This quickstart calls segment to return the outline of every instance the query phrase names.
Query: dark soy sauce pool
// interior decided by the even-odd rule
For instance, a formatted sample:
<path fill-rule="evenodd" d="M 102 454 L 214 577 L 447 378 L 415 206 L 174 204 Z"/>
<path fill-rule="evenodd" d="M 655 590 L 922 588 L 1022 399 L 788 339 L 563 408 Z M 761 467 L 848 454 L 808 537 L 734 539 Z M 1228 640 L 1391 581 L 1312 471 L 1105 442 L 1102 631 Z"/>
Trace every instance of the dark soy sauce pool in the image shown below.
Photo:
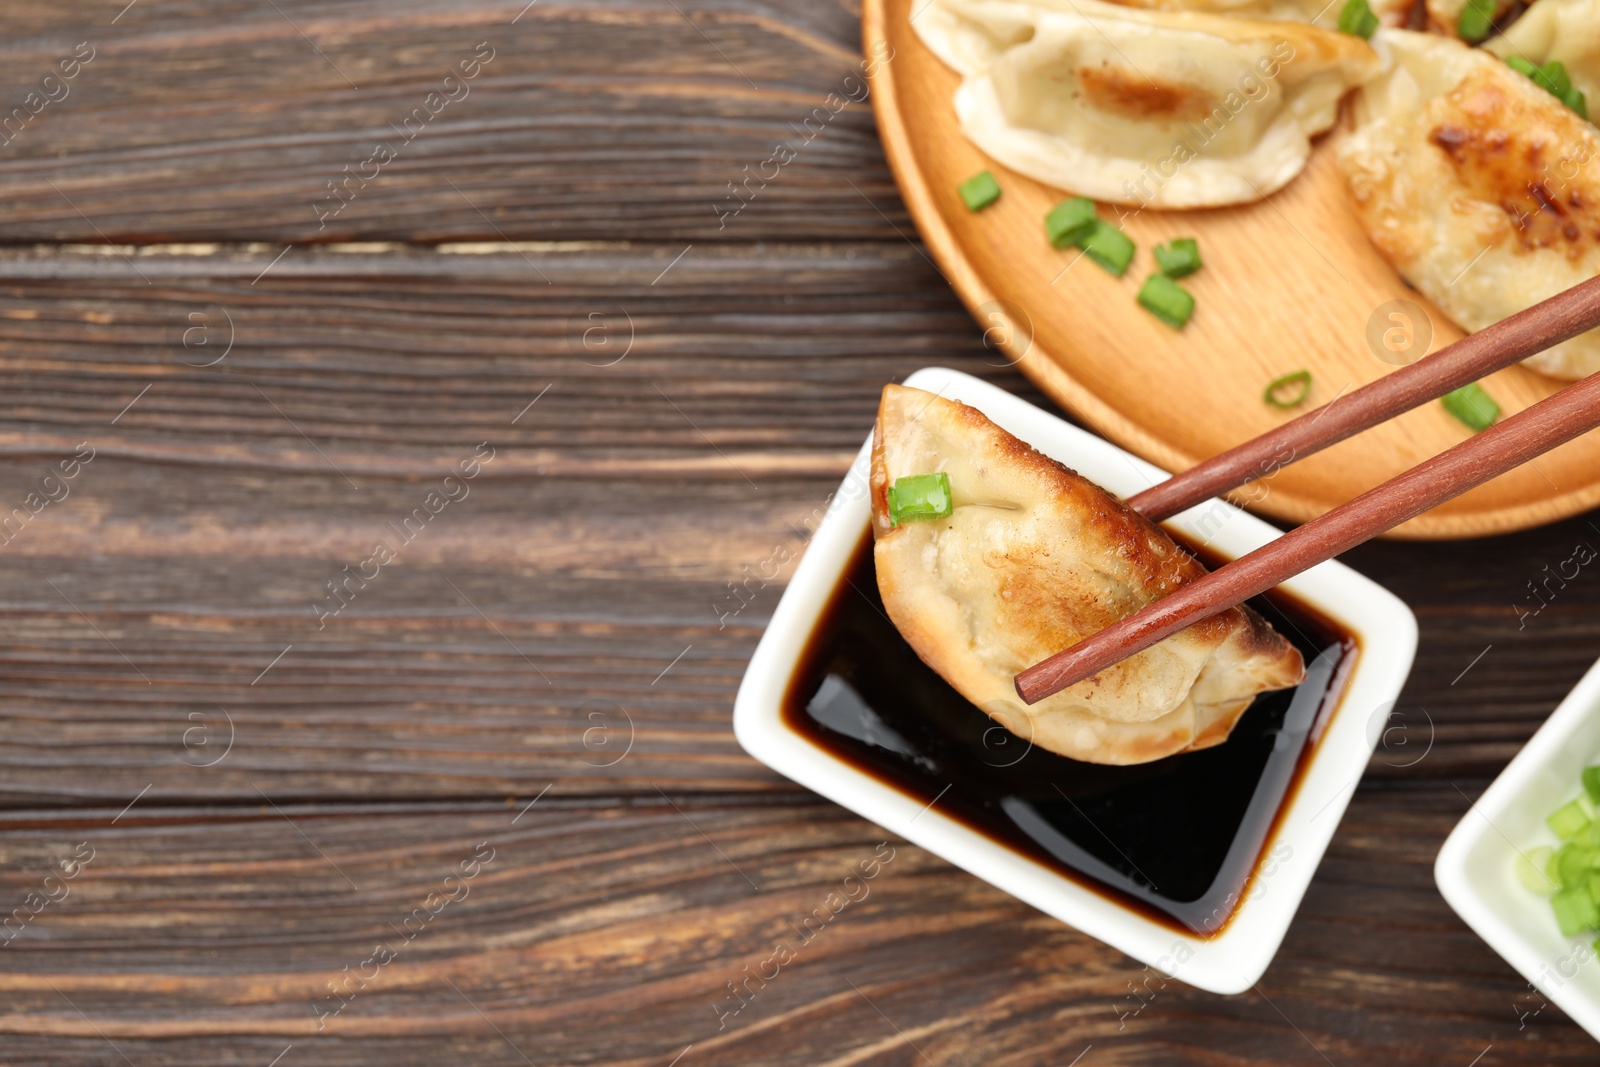
<path fill-rule="evenodd" d="M 1242 896 L 1280 811 L 1333 708 L 1358 648 L 1354 636 L 1292 598 L 1277 593 L 1251 602 L 1304 655 L 1309 676 L 1298 688 L 1259 696 L 1222 745 L 1137 766 L 1102 766 L 1059 757 L 1010 734 L 923 664 L 885 615 L 878 593 L 869 535 L 831 598 L 788 689 L 783 714 L 789 726 L 858 768 L 937 809 L 1020 854 L 1180 932 L 1210 935 L 1222 930 Z"/>

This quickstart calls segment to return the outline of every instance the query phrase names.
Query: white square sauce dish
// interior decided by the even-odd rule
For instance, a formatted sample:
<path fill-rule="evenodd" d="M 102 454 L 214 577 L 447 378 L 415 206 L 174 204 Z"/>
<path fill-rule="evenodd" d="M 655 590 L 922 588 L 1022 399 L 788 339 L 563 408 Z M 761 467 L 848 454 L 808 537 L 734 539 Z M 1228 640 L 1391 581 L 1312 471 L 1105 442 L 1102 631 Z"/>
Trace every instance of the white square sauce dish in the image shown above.
<path fill-rule="evenodd" d="M 1335 561 L 1319 564 L 1253 604 L 1304 656 L 1308 676 L 1298 687 L 1258 696 L 1223 744 L 1126 767 L 1067 760 L 1010 733 L 926 668 L 895 630 L 878 598 L 870 545 L 869 438 L 829 505 L 750 663 L 736 700 L 733 726 L 743 748 L 775 770 L 1019 899 L 1178 980 L 1217 993 L 1238 993 L 1254 985 L 1277 950 L 1410 671 L 1417 640 L 1416 619 L 1400 599 Z M 963 402 L 1020 440 L 1124 499 L 1167 477 L 1160 469 L 1012 395 L 964 374 L 934 367 L 914 373 L 904 385 Z M 1210 500 L 1161 524 L 1212 567 L 1278 538 L 1277 529 L 1226 503 Z"/>
<path fill-rule="evenodd" d="M 1467 925 L 1529 982 L 1530 990 L 1513 1005 L 1520 1014 L 1537 1015 L 1545 999 L 1556 1004 L 1591 1035 L 1600 1041 L 1600 962 L 1591 944 L 1593 932 L 1573 937 L 1562 936 L 1548 898 L 1523 886 L 1515 873 L 1518 859 L 1539 849 L 1561 844 L 1544 819 L 1580 794 L 1583 768 L 1600 763 L 1600 665 L 1598 661 L 1463 817 L 1447 839 L 1435 862 L 1435 879 L 1441 894 Z"/>

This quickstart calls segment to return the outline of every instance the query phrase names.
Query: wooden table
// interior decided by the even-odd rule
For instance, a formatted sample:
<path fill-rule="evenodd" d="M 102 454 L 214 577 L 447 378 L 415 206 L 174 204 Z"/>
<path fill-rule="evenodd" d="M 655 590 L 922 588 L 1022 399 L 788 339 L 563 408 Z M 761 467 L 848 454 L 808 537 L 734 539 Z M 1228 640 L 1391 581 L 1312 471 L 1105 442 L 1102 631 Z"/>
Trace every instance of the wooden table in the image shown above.
<path fill-rule="evenodd" d="M 0 1062 L 8 1064 L 913 1064 L 1424 1064 L 1593 1063 L 1596 1047 L 1460 924 L 1434 890 L 1430 864 L 1447 831 L 1600 651 L 1600 580 L 1587 568 L 1537 615 L 1518 620 L 1528 585 L 1600 534 L 1585 518 L 1487 543 L 1369 545 L 1349 560 L 1411 602 L 1422 621 L 1421 656 L 1401 706 L 1408 727 L 1378 751 L 1276 961 L 1255 992 L 1227 998 L 1147 982 L 1139 965 L 899 840 L 881 878 L 734 1016 L 729 992 L 886 834 L 765 770 L 740 752 L 728 723 L 734 690 L 789 571 L 737 601 L 728 591 L 798 535 L 868 430 L 880 386 L 928 363 L 960 368 L 1037 398 L 993 355 L 915 243 L 861 103 L 804 127 L 856 64 L 857 16 L 843 4 L 713 0 L 430 0 L 22 3 L 6 5 L 2 114 L 19 105 L 0 151 L 1 255 L 0 592 L 8 633 L 0 659 L 0 889 L 14 917 L 0 962 Z M 795 155 L 764 183 L 741 184 L 783 141 Z"/>

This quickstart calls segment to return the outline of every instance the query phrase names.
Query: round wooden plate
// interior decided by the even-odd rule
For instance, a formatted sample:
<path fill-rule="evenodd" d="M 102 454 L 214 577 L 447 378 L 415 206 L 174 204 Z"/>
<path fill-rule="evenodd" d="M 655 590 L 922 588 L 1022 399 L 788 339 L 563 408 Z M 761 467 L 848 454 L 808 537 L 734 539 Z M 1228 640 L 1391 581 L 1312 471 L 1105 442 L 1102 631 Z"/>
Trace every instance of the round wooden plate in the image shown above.
<path fill-rule="evenodd" d="M 1259 203 L 1225 209 L 1139 212 L 1121 223 L 1140 249 L 1126 276 L 1114 278 L 1073 249 L 1055 250 L 1044 237 L 1043 217 L 1064 193 L 1008 170 L 981 152 L 961 135 L 951 99 L 960 79 L 923 45 L 909 23 L 910 8 L 930 0 L 863 0 L 863 40 L 867 56 L 878 56 L 871 93 L 884 148 L 909 211 L 948 280 L 997 345 L 996 361 L 1010 359 L 1058 403 L 1106 437 L 1170 470 L 1182 470 L 1294 417 L 1262 401 L 1265 384 L 1302 367 L 1314 375 L 1305 411 L 1460 337 L 1460 331 L 1381 259 L 1359 227 L 1334 164 L 1332 136 L 1321 138 L 1305 171 L 1280 192 Z M 1437 403 L 1432 403 L 1286 468 L 1235 495 L 1239 502 L 1289 521 L 1307 521 L 1471 435 Z M 1424 539 L 1462 538 L 1526 528 L 1568 516 L 1600 503 L 1600 433 L 1579 439 L 1401 526 L 1391 536 Z M 1197 298 L 1197 311 L 1183 332 L 1173 331 L 1135 304 L 1135 294 L 1154 269 L 1151 246 L 1181 236 L 1197 237 L 1205 267 L 1181 283 Z M 1566 384 L 1517 367 L 1486 378 L 1484 386 L 1509 415 Z M 1005 190 L 998 202 L 977 214 L 967 210 L 956 191 L 960 182 L 988 168 Z M 1115 220 L 1118 208 L 1102 204 L 1102 216 Z"/>

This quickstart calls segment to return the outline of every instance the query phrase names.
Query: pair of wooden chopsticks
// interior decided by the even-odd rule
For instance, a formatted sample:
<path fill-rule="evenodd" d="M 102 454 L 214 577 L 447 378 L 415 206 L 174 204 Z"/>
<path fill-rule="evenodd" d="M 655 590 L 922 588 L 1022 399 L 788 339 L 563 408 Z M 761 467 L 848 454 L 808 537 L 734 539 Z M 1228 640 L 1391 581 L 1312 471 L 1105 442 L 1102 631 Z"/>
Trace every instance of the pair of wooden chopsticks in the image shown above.
<path fill-rule="evenodd" d="M 1600 376 L 1597 372 L 1466 441 L 1334 509 L 1015 676 L 1019 696 L 1030 705 L 1096 673 L 1194 623 L 1228 609 L 1600 425 Z M 1600 325 L 1600 280 L 1599 276 L 1468 337 L 1130 498 L 1128 504 L 1155 522 L 1161 520 L 1525 358 Z"/>

